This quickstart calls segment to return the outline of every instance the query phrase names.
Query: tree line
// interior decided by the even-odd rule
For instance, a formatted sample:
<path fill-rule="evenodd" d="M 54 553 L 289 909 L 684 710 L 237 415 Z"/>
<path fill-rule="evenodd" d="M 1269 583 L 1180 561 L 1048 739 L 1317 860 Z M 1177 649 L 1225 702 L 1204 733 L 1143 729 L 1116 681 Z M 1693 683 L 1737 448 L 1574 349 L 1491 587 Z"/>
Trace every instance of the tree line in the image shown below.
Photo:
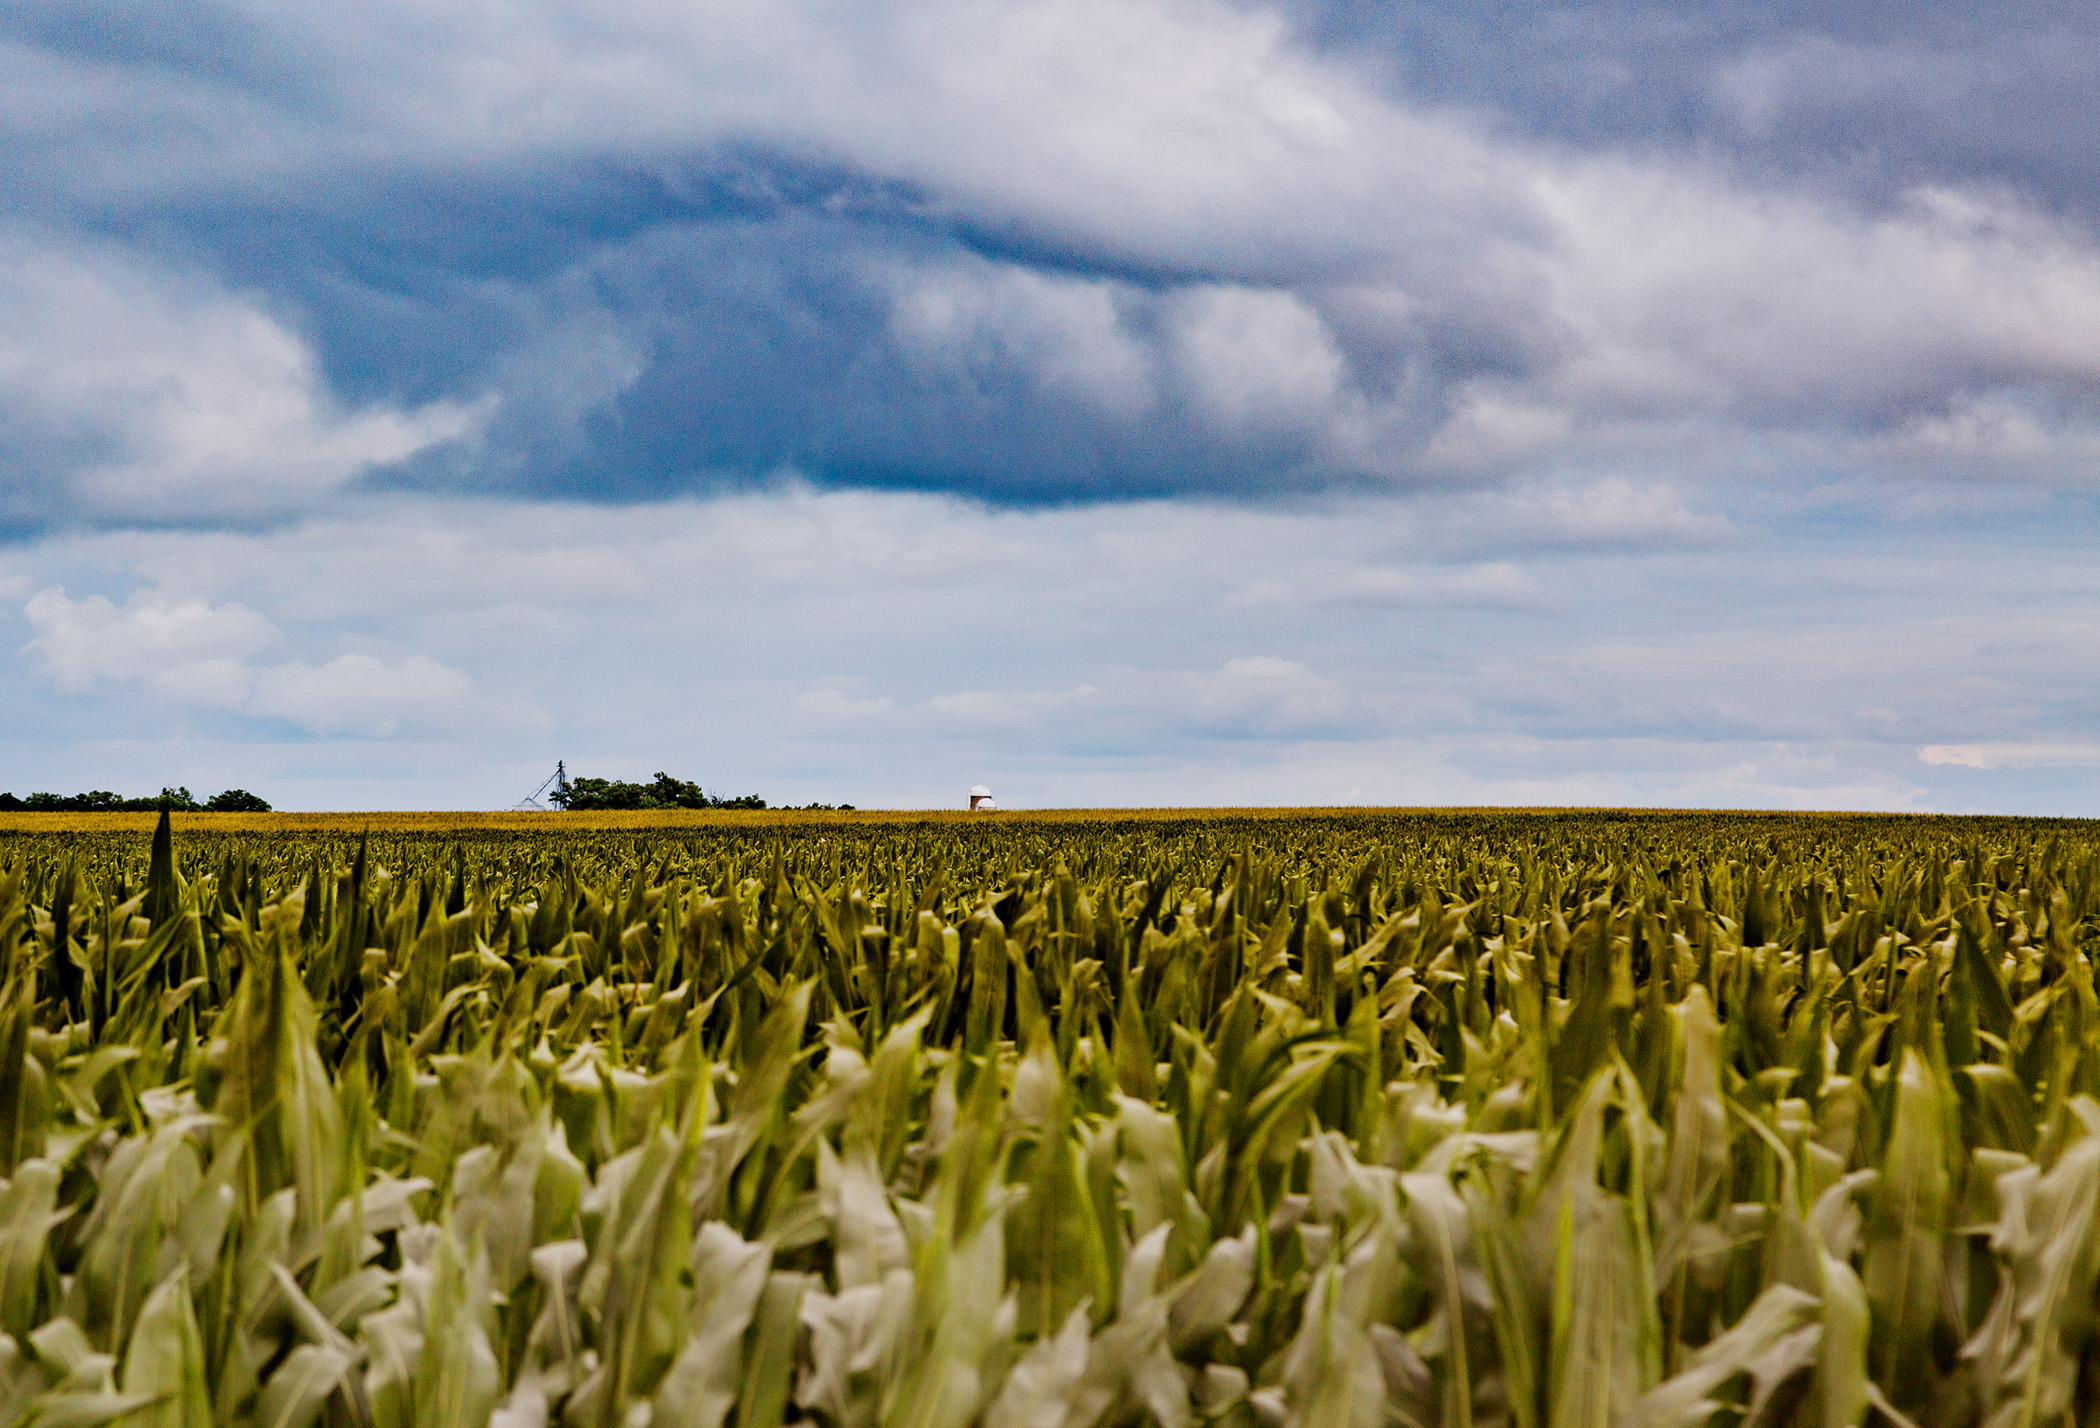
<path fill-rule="evenodd" d="M 258 795 L 241 788 L 229 788 L 200 801 L 185 787 L 164 787 L 158 795 L 128 799 L 106 789 L 66 795 L 41 791 L 22 796 L 0 791 L 0 811 L 73 812 L 155 811 L 162 809 L 191 812 L 271 812 L 273 807 Z"/>
<path fill-rule="evenodd" d="M 766 809 L 766 800 L 754 794 L 730 797 L 710 793 L 694 782 L 677 779 L 660 770 L 648 784 L 618 780 L 584 777 L 572 778 L 549 794 L 550 801 L 567 811 L 678 809 Z"/>

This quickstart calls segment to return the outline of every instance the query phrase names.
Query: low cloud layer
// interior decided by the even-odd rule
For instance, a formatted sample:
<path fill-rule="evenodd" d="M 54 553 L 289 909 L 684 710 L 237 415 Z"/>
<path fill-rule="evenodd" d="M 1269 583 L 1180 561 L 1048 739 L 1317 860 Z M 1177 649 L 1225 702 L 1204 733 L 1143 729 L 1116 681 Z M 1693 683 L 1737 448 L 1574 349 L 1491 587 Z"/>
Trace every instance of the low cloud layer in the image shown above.
<path fill-rule="evenodd" d="M 922 494 L 825 493 L 807 486 L 637 508 L 377 497 L 330 520 L 250 533 L 166 532 L 50 540 L 0 558 L 0 588 L 16 589 L 15 723 L 0 752 L 47 784 L 122 782 L 242 783 L 290 806 L 504 806 L 565 758 L 573 772 L 644 778 L 659 768 L 781 801 L 936 807 L 983 780 L 1007 803 L 1514 802 L 1986 809 L 2067 813 L 2100 806 L 2100 761 L 2091 757 L 2100 589 L 2075 538 L 2037 543 L 1956 518 L 1908 525 L 1903 550 L 1869 555 L 1817 535 L 1817 519 L 1686 535 L 1666 522 L 1643 539 L 1589 549 L 1571 538 L 1630 502 L 1623 486 L 1450 497 L 1355 498 L 1289 511 L 1163 501 L 1022 512 Z M 1524 508 L 1534 549 L 1512 555 L 1494 516 Z"/>
<path fill-rule="evenodd" d="M 260 662 L 256 658 L 284 643 L 281 632 L 269 619 L 236 602 L 213 605 L 202 598 L 172 599 L 162 590 L 135 589 L 122 606 L 99 594 L 75 601 L 56 585 L 36 592 L 22 610 L 34 634 L 22 651 L 65 694 L 86 694 L 108 685 L 137 685 L 179 705 L 292 723 L 312 733 L 396 736 L 406 726 L 457 730 L 474 710 L 471 679 L 419 653 L 391 662 L 363 653 L 342 654 L 318 666 L 298 661 Z"/>

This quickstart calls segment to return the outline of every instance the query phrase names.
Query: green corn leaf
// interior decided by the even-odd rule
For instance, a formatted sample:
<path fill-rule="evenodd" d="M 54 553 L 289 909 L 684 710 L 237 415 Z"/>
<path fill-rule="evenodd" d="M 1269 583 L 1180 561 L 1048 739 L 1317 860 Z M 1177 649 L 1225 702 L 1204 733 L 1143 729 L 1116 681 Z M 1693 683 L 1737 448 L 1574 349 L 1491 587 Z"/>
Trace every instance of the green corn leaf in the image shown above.
<path fill-rule="evenodd" d="M 432 1260 L 421 1350 L 416 1361 L 413 1382 L 413 1428 L 484 1428 L 500 1395 L 499 1368 L 488 1337 L 488 1284 L 485 1257 L 463 1249 L 450 1231 L 441 1231 Z"/>
<path fill-rule="evenodd" d="M 693 1245 L 692 1264 L 696 1290 L 689 1336 L 657 1389 L 653 1402 L 652 1428 L 720 1428 L 739 1399 L 745 1333 L 767 1288 L 771 1253 L 764 1244 L 749 1244 L 718 1222 L 703 1226 Z"/>
<path fill-rule="evenodd" d="M 192 1304 L 186 1266 L 163 1279 L 141 1307 L 122 1362 L 121 1385 L 123 1393 L 153 1399 L 152 1406 L 142 1411 L 140 1422 L 147 1428 L 210 1428 L 213 1422 L 211 1394 L 206 1377 L 203 1340 Z"/>
<path fill-rule="evenodd" d="M 1931 1381 L 1928 1370 L 1933 1330 L 1942 1313 L 1945 1268 L 1940 1239 L 1949 1222 L 1951 1189 L 1946 1168 L 1944 1094 L 1928 1063 L 1916 1051 L 1906 1049 L 1896 1081 L 1895 1118 L 1869 1217 L 1862 1278 L 1874 1316 L 1874 1367 L 1876 1379 L 1895 1388 L 1892 1398 L 1899 1404 L 1919 1402 Z"/>
<path fill-rule="evenodd" d="M 1822 1328 L 1814 1321 L 1818 1300 L 1789 1286 L 1775 1285 L 1766 1289 L 1737 1323 L 1698 1351 L 1681 1371 L 1635 1400 L 1620 1420 L 1621 1428 L 1699 1428 L 1726 1406 L 1714 1396 L 1722 1385 L 1741 1374 L 1754 1374 L 1778 1350 L 1782 1351 L 1772 1368 L 1795 1367 L 1806 1361 Z"/>
<path fill-rule="evenodd" d="M 353 1367 L 352 1355 L 338 1348 L 307 1344 L 295 1347 L 263 1384 L 252 1417 L 255 1428 L 308 1428 L 317 1420 L 331 1395 L 347 1381 Z"/>
<path fill-rule="evenodd" d="M 754 1321 L 743 1358 L 737 1420 L 739 1424 L 770 1424 L 782 1421 L 793 1386 L 796 1342 L 800 1324 L 802 1302 L 808 1286 L 806 1275 L 777 1271 L 768 1277 L 753 1316 Z"/>
<path fill-rule="evenodd" d="M 1011 1369 L 985 1420 L 985 1428 L 1064 1428 L 1089 1362 L 1089 1306 L 1079 1305 L 1070 1312 L 1057 1332 L 1039 1339 Z"/>

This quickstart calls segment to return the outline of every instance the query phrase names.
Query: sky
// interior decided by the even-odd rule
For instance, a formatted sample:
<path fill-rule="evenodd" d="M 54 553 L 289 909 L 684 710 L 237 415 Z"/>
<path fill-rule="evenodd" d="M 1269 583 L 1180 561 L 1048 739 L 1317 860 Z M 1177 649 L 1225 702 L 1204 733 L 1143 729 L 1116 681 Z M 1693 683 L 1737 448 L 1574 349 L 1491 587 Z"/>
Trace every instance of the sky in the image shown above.
<path fill-rule="evenodd" d="M 1009 807 L 1261 804 L 1554 804 L 2100 814 L 2100 130 L 2100 10 L 2061 3 L 1207 3 L 1203 0 L 504 0 L 20 0 L 0 12 L 0 778 L 12 791 L 247 787 L 290 809 L 505 808 L 553 771 L 644 780 L 657 771 L 775 803 L 950 808 L 982 781 Z"/>

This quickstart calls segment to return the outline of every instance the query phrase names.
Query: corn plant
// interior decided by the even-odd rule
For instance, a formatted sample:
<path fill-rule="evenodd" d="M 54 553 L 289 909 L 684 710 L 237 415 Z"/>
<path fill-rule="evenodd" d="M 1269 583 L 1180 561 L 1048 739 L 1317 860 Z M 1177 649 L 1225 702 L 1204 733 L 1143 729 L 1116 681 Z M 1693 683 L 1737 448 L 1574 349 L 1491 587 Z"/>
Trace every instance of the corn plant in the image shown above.
<path fill-rule="evenodd" d="M 1276 1428 L 1693 1428 L 1693 1424 L 2055 1428 L 2100 1420 L 2100 842 L 2088 827 L 1991 821 L 1455 814 L 957 822 L 855 818 L 386 830 L 361 840 L 330 828 L 47 832 L 12 824 L 0 898 L 0 1423 L 372 1428 L 713 1428 L 805 1422 L 835 1428 Z"/>

